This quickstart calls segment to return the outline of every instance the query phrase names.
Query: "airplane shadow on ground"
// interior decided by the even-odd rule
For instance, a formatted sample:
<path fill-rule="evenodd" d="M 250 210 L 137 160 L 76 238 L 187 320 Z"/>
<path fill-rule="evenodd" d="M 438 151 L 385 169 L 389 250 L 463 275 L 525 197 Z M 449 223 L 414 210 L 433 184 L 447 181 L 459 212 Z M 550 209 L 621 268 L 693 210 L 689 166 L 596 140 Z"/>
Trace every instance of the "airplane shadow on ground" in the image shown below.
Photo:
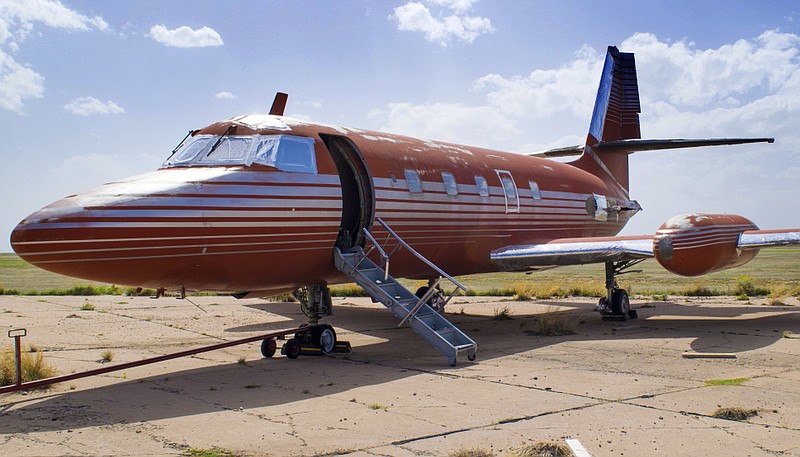
<path fill-rule="evenodd" d="M 318 396 L 341 396 L 344 403 L 350 400 L 352 389 L 383 384 L 424 373 L 458 371 L 448 367 L 445 359 L 407 328 L 398 329 L 396 320 L 386 310 L 342 305 L 336 309 L 336 315 L 328 319 L 344 340 L 351 331 L 374 337 L 375 344 L 358 345 L 351 356 L 256 359 L 245 364 L 232 363 L 160 374 L 91 389 L 59 393 L 0 405 L 0 429 L 7 433 L 56 430 L 158 420 L 229 410 L 250 410 L 308 400 Z M 448 314 L 448 318 L 475 338 L 480 348 L 478 363 L 563 342 L 619 340 L 612 328 L 637 326 L 635 333 L 625 334 L 625 340 L 644 338 L 694 338 L 690 347 L 698 352 L 711 347 L 716 352 L 738 352 L 761 348 L 775 343 L 785 330 L 797 331 L 800 326 L 800 307 L 756 307 L 732 306 L 712 308 L 663 302 L 638 307 L 640 319 L 624 322 L 603 322 L 588 303 L 558 301 L 553 303 L 570 309 L 558 313 L 577 320 L 576 334 L 553 337 L 529 335 L 540 315 L 514 313 L 514 302 L 507 302 L 514 319 L 497 321 L 491 316 Z M 230 334 L 285 329 L 306 321 L 295 303 L 258 303 L 249 306 L 293 319 L 277 323 L 254 324 L 226 329 Z M 763 311 L 778 312 L 772 315 L 758 315 Z"/>

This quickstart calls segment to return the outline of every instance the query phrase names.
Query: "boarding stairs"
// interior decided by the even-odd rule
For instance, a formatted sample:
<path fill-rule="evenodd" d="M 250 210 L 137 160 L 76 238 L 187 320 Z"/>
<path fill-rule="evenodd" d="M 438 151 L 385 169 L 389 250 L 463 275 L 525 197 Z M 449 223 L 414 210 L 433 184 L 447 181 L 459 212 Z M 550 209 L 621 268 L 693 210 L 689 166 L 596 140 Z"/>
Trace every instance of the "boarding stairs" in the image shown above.
<path fill-rule="evenodd" d="M 437 294 L 438 284 L 446 278 L 455 286 L 448 298 L 439 307 L 441 311 L 460 289 L 466 292 L 466 288 L 408 245 L 380 218 L 376 220 L 389 232 L 387 238 L 383 245 L 377 242 L 370 232 L 365 228 L 363 232 L 371 244 L 367 251 L 360 247 L 354 247 L 343 252 L 338 248 L 333 249 L 336 267 L 365 290 L 373 299 L 387 307 L 401 321 L 398 326 L 408 323 L 413 330 L 446 356 L 450 366 L 455 366 L 459 354 L 466 354 L 469 361 L 475 361 L 477 346 L 473 340 L 426 303 Z M 423 297 L 418 297 L 389 275 L 390 256 L 403 247 L 440 275 Z M 380 255 L 382 266 L 378 265 L 369 258 L 370 254 L 376 251 Z M 385 253 L 384 248 L 393 237 L 396 243 L 390 254 Z"/>

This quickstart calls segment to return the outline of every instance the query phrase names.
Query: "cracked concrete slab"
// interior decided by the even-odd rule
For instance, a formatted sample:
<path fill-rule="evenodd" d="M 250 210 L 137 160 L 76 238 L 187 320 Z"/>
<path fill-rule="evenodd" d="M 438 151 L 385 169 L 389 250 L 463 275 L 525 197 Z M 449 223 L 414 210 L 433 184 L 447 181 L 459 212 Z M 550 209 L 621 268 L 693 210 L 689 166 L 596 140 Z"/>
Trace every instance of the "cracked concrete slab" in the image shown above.
<path fill-rule="evenodd" d="M 351 341 L 355 352 L 347 356 L 262 359 L 257 342 L 56 385 L 48 390 L 0 396 L 0 454 L 24 456 L 89 455 L 182 455 L 189 449 L 225 449 L 241 455 L 434 456 L 465 448 L 483 448 L 499 454 L 539 440 L 579 439 L 593 455 L 800 455 L 800 340 L 783 338 L 783 331 L 800 332 L 800 307 L 746 304 L 730 299 L 677 299 L 666 302 L 632 301 L 641 318 L 631 322 L 601 322 L 589 298 L 516 302 L 504 298 L 462 297 L 450 305 L 448 318 L 479 342 L 478 363 L 460 362 L 455 368 L 407 328 L 398 328 L 393 316 L 367 298 L 335 299 L 336 314 L 328 320 L 341 338 Z M 97 368 L 103 351 L 112 350 L 114 364 L 294 327 L 306 321 L 297 304 L 215 297 L 193 297 L 187 300 L 122 297 L 16 297 L 0 296 L 0 328 L 28 328 L 24 343 L 39 347 L 62 374 Z M 555 312 L 572 321 L 575 335 L 536 336 L 537 320 Z M 719 405 L 758 409 L 759 415 L 742 422 L 708 417 Z M 683 359 L 684 351 L 736 352 L 737 359 Z M 706 386 L 704 380 L 748 378 L 739 386 Z M 507 307 L 512 319 L 494 320 L 495 313 Z"/>

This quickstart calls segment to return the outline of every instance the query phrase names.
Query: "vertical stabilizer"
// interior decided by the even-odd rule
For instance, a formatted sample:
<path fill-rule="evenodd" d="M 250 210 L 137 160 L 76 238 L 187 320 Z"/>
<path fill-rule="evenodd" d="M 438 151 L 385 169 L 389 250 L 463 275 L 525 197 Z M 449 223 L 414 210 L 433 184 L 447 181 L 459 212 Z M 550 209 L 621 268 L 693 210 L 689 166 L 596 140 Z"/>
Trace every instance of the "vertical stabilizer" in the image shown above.
<path fill-rule="evenodd" d="M 573 164 L 599 175 L 608 175 L 627 192 L 628 186 L 628 151 L 618 149 L 611 152 L 602 151 L 596 146 L 601 142 L 609 142 L 641 138 L 639 122 L 640 105 L 635 62 L 633 53 L 623 53 L 613 46 L 609 46 L 606 57 L 589 130 L 584 148 L 583 156 Z"/>

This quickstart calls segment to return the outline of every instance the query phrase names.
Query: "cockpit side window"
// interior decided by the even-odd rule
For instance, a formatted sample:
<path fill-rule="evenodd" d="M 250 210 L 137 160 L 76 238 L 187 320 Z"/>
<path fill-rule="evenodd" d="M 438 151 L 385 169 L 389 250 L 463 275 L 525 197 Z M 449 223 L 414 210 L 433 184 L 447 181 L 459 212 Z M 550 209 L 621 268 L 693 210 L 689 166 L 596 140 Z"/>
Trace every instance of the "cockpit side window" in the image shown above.
<path fill-rule="evenodd" d="M 284 171 L 296 172 L 317 173 L 314 150 L 314 140 L 310 138 L 281 135 L 261 137 L 257 143 L 252 162 L 277 168 Z"/>
<path fill-rule="evenodd" d="M 222 138 L 217 147 L 209 153 L 201 155 L 198 163 L 238 164 L 246 163 L 245 162 L 250 151 L 252 142 L 252 137 L 238 137 L 231 136 Z"/>
<path fill-rule="evenodd" d="M 212 143 L 213 135 L 198 135 L 186 141 L 176 153 L 169 159 L 165 162 L 164 166 L 173 165 L 182 165 L 190 162 L 203 152 L 210 147 Z"/>

